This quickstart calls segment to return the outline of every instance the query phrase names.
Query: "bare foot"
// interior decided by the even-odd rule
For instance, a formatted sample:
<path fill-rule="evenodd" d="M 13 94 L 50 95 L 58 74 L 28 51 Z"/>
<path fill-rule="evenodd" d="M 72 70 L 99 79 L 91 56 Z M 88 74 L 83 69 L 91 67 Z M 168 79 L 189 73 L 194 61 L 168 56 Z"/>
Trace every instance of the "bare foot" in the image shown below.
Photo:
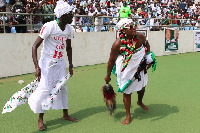
<path fill-rule="evenodd" d="M 68 120 L 73 122 L 77 122 L 78 120 L 76 118 L 72 117 L 69 115 L 67 116 L 63 116 L 63 119 Z"/>
<path fill-rule="evenodd" d="M 121 123 L 124 125 L 128 125 L 130 123 L 131 119 L 131 117 L 126 117 L 126 119 Z"/>
<path fill-rule="evenodd" d="M 38 121 L 38 124 L 37 125 L 39 130 L 41 130 L 41 131 L 46 129 L 44 124 L 43 121 Z"/>
<path fill-rule="evenodd" d="M 137 102 L 137 105 L 141 106 L 143 110 L 148 111 L 150 109 L 142 103 Z"/>

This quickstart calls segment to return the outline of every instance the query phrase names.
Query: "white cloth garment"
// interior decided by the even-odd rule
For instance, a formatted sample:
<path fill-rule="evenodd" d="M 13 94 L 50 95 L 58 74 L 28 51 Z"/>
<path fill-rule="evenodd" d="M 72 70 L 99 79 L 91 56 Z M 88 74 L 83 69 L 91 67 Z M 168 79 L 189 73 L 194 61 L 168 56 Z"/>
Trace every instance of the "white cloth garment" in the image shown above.
<path fill-rule="evenodd" d="M 29 105 L 31 109 L 34 113 L 43 113 L 46 111 L 42 109 L 42 105 L 41 104 L 43 100 L 47 99 L 47 98 L 51 93 L 52 88 L 58 83 L 60 79 L 64 77 L 66 74 L 66 67 L 65 60 L 63 59 L 57 62 L 50 60 L 52 59 L 44 58 L 45 59 L 40 59 L 39 65 L 41 69 L 41 78 L 37 88 L 33 94 L 29 97 L 28 102 Z M 68 109 L 68 103 L 67 86 L 65 85 L 63 85 L 62 90 L 62 92 L 58 94 L 57 98 L 54 101 L 54 105 L 53 103 L 52 109 L 57 109 L 55 110 L 62 109 Z"/>
<path fill-rule="evenodd" d="M 49 22 L 43 25 L 43 26 L 40 32 L 39 36 L 43 39 L 44 39 L 43 43 L 43 47 L 41 53 L 41 58 L 43 58 L 43 56 L 49 56 L 53 59 L 55 60 L 59 60 L 59 59 L 63 58 L 63 52 L 65 51 L 66 41 L 68 39 L 72 39 L 73 37 L 73 30 L 71 25 L 69 24 L 67 24 L 64 31 L 62 31 L 58 25 L 56 20 Z"/>
<path fill-rule="evenodd" d="M 116 61 L 116 70 L 118 85 L 119 88 L 121 88 L 130 80 L 135 78 L 133 78 L 137 70 L 138 66 L 139 68 L 140 63 L 143 58 L 145 54 L 145 48 L 142 48 L 141 50 L 132 55 L 131 59 L 128 64 L 124 71 L 122 73 L 121 70 L 123 67 L 123 61 L 122 63 L 123 57 L 124 56 L 119 55 Z M 148 79 L 148 73 L 144 74 L 144 71 L 141 71 L 140 73 L 141 77 L 141 81 L 138 82 L 137 78 L 134 82 L 131 83 L 129 87 L 127 87 L 124 91 L 125 94 L 130 94 L 135 91 L 139 91 L 144 87 L 147 85 Z"/>
<path fill-rule="evenodd" d="M 52 88 L 54 88 L 57 83 L 64 77 L 66 76 L 66 65 L 65 60 L 63 57 L 63 53 L 66 48 L 66 41 L 67 39 L 71 39 L 73 36 L 73 31 L 71 25 L 66 25 L 66 27 L 64 31 L 61 30 L 56 21 L 57 20 L 55 20 L 45 24 L 42 28 L 39 36 L 44 39 L 43 43 L 43 47 L 41 53 L 41 58 L 39 62 L 39 64 L 41 71 L 41 77 L 40 82 L 38 85 L 38 87 L 34 93 L 29 97 L 28 102 L 29 105 L 31 109 L 34 113 L 44 113 L 45 110 L 42 109 L 41 102 L 46 99 L 51 93 Z M 52 109 L 68 109 L 68 102 L 67 89 L 66 85 L 63 85 L 61 94 L 60 92 L 52 105 Z"/>

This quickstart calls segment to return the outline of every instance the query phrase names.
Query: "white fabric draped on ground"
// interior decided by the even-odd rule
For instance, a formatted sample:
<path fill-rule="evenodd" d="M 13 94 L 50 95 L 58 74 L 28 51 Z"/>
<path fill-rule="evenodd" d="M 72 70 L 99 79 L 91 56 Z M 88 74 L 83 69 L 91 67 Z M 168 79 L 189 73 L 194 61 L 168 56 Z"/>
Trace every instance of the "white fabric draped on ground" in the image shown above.
<path fill-rule="evenodd" d="M 119 55 L 116 61 L 116 70 L 118 86 L 119 87 L 118 92 L 123 92 L 127 94 L 129 94 L 134 91 L 139 91 L 144 87 L 146 86 L 148 81 L 148 77 L 147 72 L 145 75 L 143 70 L 140 73 L 141 77 L 141 81 L 136 80 L 134 81 L 134 76 L 137 71 L 138 66 L 139 68 L 140 63 L 145 55 L 145 48 L 142 48 L 141 50 L 133 54 L 130 61 L 129 62 L 127 66 L 123 72 L 121 72 L 121 70 L 124 64 L 123 61 L 123 56 Z M 130 81 L 128 80 L 132 80 L 133 81 L 124 91 L 122 90 L 123 86 L 127 84 Z"/>
<path fill-rule="evenodd" d="M 49 110 L 50 108 L 58 110 L 59 109 L 68 109 L 68 99 L 67 88 L 66 83 L 70 77 L 70 73 L 69 72 L 66 76 L 66 63 L 64 58 L 58 59 L 53 59 L 46 55 L 42 55 L 41 60 L 40 58 L 39 65 L 41 70 L 41 74 L 40 83 L 36 80 L 35 80 L 19 91 L 14 94 L 4 106 L 2 114 L 7 112 L 11 112 L 13 110 L 18 106 L 26 103 L 27 99 L 29 105 L 31 109 L 34 113 L 43 113 L 46 111 L 44 110 Z"/>
<path fill-rule="evenodd" d="M 5 113 L 13 111 L 16 107 L 26 103 L 26 102 L 31 95 L 35 90 L 37 88 L 38 84 L 39 83 L 37 79 L 36 79 L 26 86 L 19 91 L 17 92 L 13 95 L 11 97 L 7 102 L 3 108 L 3 110 L 2 114 Z"/>
<path fill-rule="evenodd" d="M 7 102 L 4 107 L 3 110 L 2 114 L 5 113 L 13 111 L 16 107 L 26 103 L 26 102 L 28 99 L 36 89 L 38 87 L 38 83 L 39 83 L 37 79 L 36 79 L 25 87 L 21 89 L 21 90 L 17 92 L 13 95 L 12 96 Z M 51 94 L 42 101 L 41 106 L 43 110 L 49 110 L 51 106 L 52 108 L 53 103 L 56 99 L 58 94 L 61 92 L 62 88 L 62 86 L 66 84 L 66 83 L 70 77 L 70 73 L 69 73 L 59 81 L 54 88 L 52 88 Z"/>

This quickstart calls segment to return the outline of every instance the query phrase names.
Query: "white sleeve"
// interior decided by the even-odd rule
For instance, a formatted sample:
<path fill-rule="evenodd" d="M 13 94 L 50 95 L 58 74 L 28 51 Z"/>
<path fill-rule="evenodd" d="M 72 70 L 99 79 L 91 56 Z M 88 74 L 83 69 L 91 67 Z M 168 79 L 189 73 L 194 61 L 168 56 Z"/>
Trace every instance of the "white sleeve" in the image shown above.
<path fill-rule="evenodd" d="M 74 38 L 74 34 L 73 29 L 71 25 L 67 25 L 69 26 L 69 31 L 70 29 L 68 39 L 70 39 Z"/>
<path fill-rule="evenodd" d="M 51 31 L 50 23 L 46 23 L 46 25 L 45 23 L 41 29 L 39 36 L 43 39 L 45 39 L 50 35 Z"/>

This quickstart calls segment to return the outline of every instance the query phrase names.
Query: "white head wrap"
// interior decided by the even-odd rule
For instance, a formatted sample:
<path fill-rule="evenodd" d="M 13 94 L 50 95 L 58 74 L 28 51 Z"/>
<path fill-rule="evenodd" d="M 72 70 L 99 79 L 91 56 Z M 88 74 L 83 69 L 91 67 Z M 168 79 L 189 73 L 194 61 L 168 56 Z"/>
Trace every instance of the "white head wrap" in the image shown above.
<path fill-rule="evenodd" d="M 122 19 L 118 22 L 116 26 L 118 30 L 122 30 L 125 26 L 131 23 L 133 23 L 133 20 L 128 18 L 124 18 Z"/>
<path fill-rule="evenodd" d="M 54 10 L 55 13 L 57 18 L 60 18 L 63 14 L 67 14 L 74 9 L 73 8 L 73 7 L 68 4 L 69 3 L 62 1 L 64 0 L 61 0 L 57 1 L 57 4 Z"/>

